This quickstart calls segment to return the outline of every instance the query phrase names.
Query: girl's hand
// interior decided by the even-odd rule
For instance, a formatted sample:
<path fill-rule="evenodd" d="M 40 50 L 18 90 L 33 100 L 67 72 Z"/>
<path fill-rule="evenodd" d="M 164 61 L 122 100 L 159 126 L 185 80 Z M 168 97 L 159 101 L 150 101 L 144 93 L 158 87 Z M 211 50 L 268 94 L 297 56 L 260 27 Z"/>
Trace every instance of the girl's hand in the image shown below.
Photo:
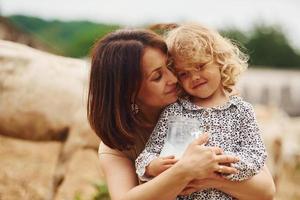
<path fill-rule="evenodd" d="M 198 179 L 202 179 L 200 180 L 211 178 L 216 178 L 216 172 L 224 173 L 228 174 L 237 173 L 237 170 L 233 167 L 222 165 L 220 164 L 228 164 L 238 162 L 238 158 L 228 155 L 222 155 L 223 151 L 220 147 L 207 147 L 203 145 L 208 141 L 208 135 L 209 134 L 205 133 L 198 138 L 188 146 L 182 157 L 178 162 L 184 169 L 191 180 Z"/>
<path fill-rule="evenodd" d="M 220 183 L 224 182 L 225 178 L 217 174 L 215 174 L 213 178 L 203 179 L 195 179 L 190 182 L 183 190 L 180 194 L 181 195 L 189 195 L 194 192 L 197 192 L 211 188 L 216 188 L 217 186 L 217 184 L 222 184 Z"/>
<path fill-rule="evenodd" d="M 180 194 L 181 195 L 190 195 L 191 193 L 201 191 L 209 188 L 213 188 L 212 181 L 212 179 L 197 179 L 193 180 L 184 188 Z"/>
<path fill-rule="evenodd" d="M 149 176 L 154 177 L 158 175 L 164 171 L 168 169 L 175 164 L 178 160 L 174 158 L 176 157 L 174 156 L 168 156 L 166 157 L 161 157 L 157 158 L 150 162 L 150 163 L 146 168 L 146 175 Z"/>
<path fill-rule="evenodd" d="M 195 192 L 200 191 L 196 188 L 191 186 L 188 186 L 184 188 L 179 194 L 180 195 L 185 195 L 183 196 L 189 195 Z"/>
<path fill-rule="evenodd" d="M 214 174 L 211 178 L 203 179 L 195 179 L 190 182 L 189 183 L 182 191 L 180 194 L 181 195 L 189 195 L 192 193 L 197 192 L 211 188 L 216 188 L 218 187 L 226 181 L 227 180 L 220 175 L 221 174 L 215 173 Z"/>

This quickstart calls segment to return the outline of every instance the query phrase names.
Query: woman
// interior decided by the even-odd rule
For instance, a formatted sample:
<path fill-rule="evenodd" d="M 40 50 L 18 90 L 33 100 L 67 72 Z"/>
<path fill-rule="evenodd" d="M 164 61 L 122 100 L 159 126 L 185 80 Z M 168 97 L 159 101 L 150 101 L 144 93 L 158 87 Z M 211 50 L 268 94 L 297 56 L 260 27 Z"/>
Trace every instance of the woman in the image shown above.
<path fill-rule="evenodd" d="M 208 140 L 207 133 L 197 139 L 189 146 L 180 160 L 175 163 L 171 163 L 172 167 L 145 184 L 138 185 L 134 167 L 134 160 L 144 147 L 146 142 L 156 123 L 162 109 L 169 104 L 177 101 L 177 79 L 167 67 L 167 46 L 161 37 L 152 32 L 143 30 L 120 30 L 108 35 L 97 43 L 93 51 L 88 102 L 88 115 L 91 126 L 102 141 L 99 148 L 100 161 L 108 186 L 112 200 L 132 200 L 175 199 L 177 195 L 190 193 L 199 190 L 213 187 L 240 199 L 262 199 L 271 199 L 274 194 L 274 187 L 271 176 L 266 168 L 258 175 L 247 181 L 237 183 L 225 180 L 217 176 L 215 172 L 230 173 L 235 173 L 236 169 L 225 165 L 238 161 L 235 157 L 222 155 L 222 150 L 217 147 L 207 147 L 203 146 Z"/>

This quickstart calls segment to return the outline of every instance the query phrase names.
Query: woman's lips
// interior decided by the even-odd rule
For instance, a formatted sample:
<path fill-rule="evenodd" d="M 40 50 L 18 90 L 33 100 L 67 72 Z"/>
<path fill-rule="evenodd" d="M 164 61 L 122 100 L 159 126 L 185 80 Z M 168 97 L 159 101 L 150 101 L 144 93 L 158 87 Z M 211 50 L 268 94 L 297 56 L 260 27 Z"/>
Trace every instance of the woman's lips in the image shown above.
<path fill-rule="evenodd" d="M 172 88 L 167 91 L 166 94 L 171 94 L 177 92 L 177 87 L 176 86 Z"/>

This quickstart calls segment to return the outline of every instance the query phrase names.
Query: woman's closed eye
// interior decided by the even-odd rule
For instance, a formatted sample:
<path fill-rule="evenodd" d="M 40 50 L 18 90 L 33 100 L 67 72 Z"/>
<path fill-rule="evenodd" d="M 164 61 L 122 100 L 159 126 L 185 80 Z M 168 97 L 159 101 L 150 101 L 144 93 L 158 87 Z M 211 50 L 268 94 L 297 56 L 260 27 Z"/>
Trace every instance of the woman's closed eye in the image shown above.
<path fill-rule="evenodd" d="M 160 71 L 156 71 L 158 72 L 153 73 L 151 77 L 151 80 L 154 81 L 159 81 L 162 77 L 162 73 Z"/>

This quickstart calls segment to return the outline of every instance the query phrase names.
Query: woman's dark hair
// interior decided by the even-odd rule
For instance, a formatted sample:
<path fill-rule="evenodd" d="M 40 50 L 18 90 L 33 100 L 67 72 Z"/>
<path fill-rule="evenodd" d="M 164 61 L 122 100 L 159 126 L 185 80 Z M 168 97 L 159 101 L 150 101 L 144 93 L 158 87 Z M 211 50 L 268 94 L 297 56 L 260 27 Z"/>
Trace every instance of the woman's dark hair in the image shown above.
<path fill-rule="evenodd" d="M 136 129 L 140 124 L 140 120 L 136 120 L 136 116 L 132 110 L 132 103 L 134 103 L 141 84 L 142 78 L 141 68 L 143 55 L 145 47 L 150 47 L 158 49 L 167 55 L 167 48 L 166 44 L 162 38 L 154 32 L 146 30 L 124 29 L 109 34 L 96 43 L 92 51 L 92 59 L 90 77 L 88 97 L 87 113 L 89 122 L 92 128 L 105 144 L 114 149 L 122 150 L 126 150 L 132 147 L 135 143 L 138 134 Z"/>

